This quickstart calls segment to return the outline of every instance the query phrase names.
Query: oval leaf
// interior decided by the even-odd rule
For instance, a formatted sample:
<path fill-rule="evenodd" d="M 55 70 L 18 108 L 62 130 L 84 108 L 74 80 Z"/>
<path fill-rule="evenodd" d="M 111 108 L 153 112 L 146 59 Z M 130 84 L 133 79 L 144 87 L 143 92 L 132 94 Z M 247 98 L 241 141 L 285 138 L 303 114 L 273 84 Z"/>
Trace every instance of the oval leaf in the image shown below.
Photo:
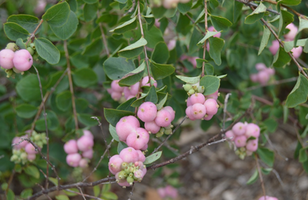
<path fill-rule="evenodd" d="M 144 162 L 145 165 L 150 164 L 154 162 L 160 158 L 162 154 L 162 151 L 158 151 L 160 152 L 157 152 L 147 157 L 146 158 Z"/>
<path fill-rule="evenodd" d="M 39 55 L 41 57 L 47 61 L 49 63 L 53 65 L 58 63 L 60 59 L 60 53 L 58 49 L 48 40 L 44 38 L 36 38 L 35 41 L 34 41 L 37 52 Z"/>

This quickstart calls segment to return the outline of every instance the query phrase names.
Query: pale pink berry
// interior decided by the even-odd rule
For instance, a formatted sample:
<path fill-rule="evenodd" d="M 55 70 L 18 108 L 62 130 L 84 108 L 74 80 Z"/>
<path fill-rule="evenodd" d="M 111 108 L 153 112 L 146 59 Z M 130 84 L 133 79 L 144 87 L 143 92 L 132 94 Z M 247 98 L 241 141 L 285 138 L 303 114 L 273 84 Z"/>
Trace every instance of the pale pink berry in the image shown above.
<path fill-rule="evenodd" d="M 192 106 L 188 106 L 185 111 L 186 114 L 189 119 L 194 120 L 195 120 L 195 118 L 192 110 Z"/>
<path fill-rule="evenodd" d="M 265 70 L 267 68 L 265 64 L 263 63 L 257 63 L 255 66 L 255 68 L 259 71 Z"/>
<path fill-rule="evenodd" d="M 94 139 L 93 134 L 88 130 L 83 130 L 83 134 L 86 136 L 91 138 Z"/>
<path fill-rule="evenodd" d="M 76 153 L 78 152 L 77 141 L 72 139 L 73 140 L 70 140 L 64 144 L 64 150 L 67 154 L 71 154 Z"/>
<path fill-rule="evenodd" d="M 158 188 L 157 191 L 159 195 L 163 200 L 166 196 L 165 188 Z"/>
<path fill-rule="evenodd" d="M 141 86 L 150 86 L 149 80 L 149 76 L 147 76 L 143 78 L 141 84 Z M 151 79 L 154 83 L 151 85 L 155 85 L 153 86 L 157 87 L 157 83 L 155 79 L 152 77 L 151 76 Z"/>
<path fill-rule="evenodd" d="M 119 155 L 120 157 L 123 161 L 123 162 L 130 163 L 138 161 L 139 157 L 139 155 L 135 149 L 131 147 L 126 147 L 128 148 L 125 148 L 121 151 Z"/>
<path fill-rule="evenodd" d="M 258 74 L 251 74 L 250 77 L 251 81 L 254 82 L 258 82 Z"/>
<path fill-rule="evenodd" d="M 297 33 L 298 29 L 293 23 L 291 23 L 285 27 L 290 30 L 286 35 L 283 36 L 287 39 L 286 40 L 292 41 L 293 40 L 294 40 Z"/>
<path fill-rule="evenodd" d="M 245 124 L 241 122 L 237 122 L 232 128 L 233 133 L 238 136 L 241 135 L 245 134 L 246 130 Z"/>
<path fill-rule="evenodd" d="M 30 162 L 31 161 L 35 160 L 36 156 L 36 154 L 27 154 L 27 158 Z"/>
<path fill-rule="evenodd" d="M 267 72 L 266 70 L 262 70 L 264 71 L 260 71 L 257 75 L 258 77 L 258 81 L 259 81 L 261 85 L 266 85 L 268 82 L 270 78 L 270 76 Z"/>
<path fill-rule="evenodd" d="M 196 59 L 200 58 L 198 57 L 188 57 L 189 63 L 190 61 L 195 69 L 197 65 L 197 63 Z"/>
<path fill-rule="evenodd" d="M 121 171 L 121 166 L 123 162 L 122 158 L 118 155 L 116 155 L 112 156 L 109 160 L 108 167 L 109 167 L 109 171 L 113 174 L 115 175 L 117 173 Z"/>
<path fill-rule="evenodd" d="M 88 166 L 88 160 L 86 159 L 81 159 L 79 162 L 79 167 L 84 168 Z"/>
<path fill-rule="evenodd" d="M 206 96 L 206 98 L 211 98 L 217 100 L 217 99 L 219 95 L 218 90 L 212 94 Z"/>
<path fill-rule="evenodd" d="M 113 80 L 111 84 L 111 89 L 115 92 L 122 93 L 124 89 L 124 87 L 122 87 L 119 85 L 119 81 L 121 80 Z"/>
<path fill-rule="evenodd" d="M 157 112 L 157 114 L 156 119 L 155 117 L 155 122 L 158 126 L 165 127 L 169 126 L 171 123 L 172 116 L 171 115 L 167 110 L 163 110 L 163 109 Z"/>
<path fill-rule="evenodd" d="M 249 151 L 254 152 L 258 149 L 258 139 L 253 139 L 255 140 L 248 140 L 246 145 L 246 149 Z"/>
<path fill-rule="evenodd" d="M 193 105 L 197 103 L 203 104 L 205 102 L 205 98 L 203 94 L 201 93 L 196 93 L 190 96 L 190 101 L 192 104 Z"/>
<path fill-rule="evenodd" d="M 138 128 L 134 130 L 127 136 L 126 142 L 129 147 L 133 147 L 136 150 L 138 150 L 145 146 L 149 141 L 149 133 L 143 128 Z"/>
<path fill-rule="evenodd" d="M 41 15 L 43 13 L 44 13 L 45 8 L 47 4 L 46 0 L 38 0 L 37 4 L 34 11 L 36 13 L 34 14 Z"/>
<path fill-rule="evenodd" d="M 277 200 L 279 199 L 275 197 L 265 196 L 266 197 L 263 196 L 258 199 L 260 200 Z"/>
<path fill-rule="evenodd" d="M 18 70 L 24 72 L 22 71 L 26 71 L 30 69 L 33 63 L 33 59 L 31 55 L 28 50 L 22 49 L 17 51 L 16 51 L 13 59 L 14 67 Z"/>
<path fill-rule="evenodd" d="M 117 181 L 118 185 L 119 185 L 123 187 L 129 187 L 133 185 L 131 185 L 125 180 L 120 180 L 118 183 Z"/>
<path fill-rule="evenodd" d="M 25 152 L 28 154 L 35 154 L 38 152 L 34 149 L 36 148 L 30 143 L 28 143 L 25 147 Z"/>
<path fill-rule="evenodd" d="M 159 132 L 159 131 L 161 127 L 156 124 L 155 121 L 151 121 L 153 122 L 145 122 L 144 125 L 145 129 L 150 133 L 155 134 L 158 132 Z"/>
<path fill-rule="evenodd" d="M 160 24 L 159 19 L 155 19 L 155 23 L 154 23 L 157 28 L 161 27 L 160 26 Z"/>
<path fill-rule="evenodd" d="M 247 138 L 253 137 L 258 138 L 260 135 L 260 129 L 258 125 L 251 123 L 249 123 L 246 127 L 246 134 Z"/>
<path fill-rule="evenodd" d="M 193 115 L 195 119 L 201 119 L 205 116 L 206 112 L 206 109 L 204 105 L 200 103 L 195 103 L 192 107 L 192 109 Z"/>
<path fill-rule="evenodd" d="M 113 91 L 111 94 L 112 99 L 116 101 L 119 101 L 121 98 L 122 97 L 122 93 Z"/>
<path fill-rule="evenodd" d="M 138 154 L 138 160 L 143 163 L 145 160 L 146 159 L 144 154 L 143 154 L 141 150 L 136 150 L 136 151 Z"/>
<path fill-rule="evenodd" d="M 213 32 L 217 32 L 217 30 L 212 26 L 211 25 L 208 29 L 208 31 Z M 218 33 L 213 36 L 213 37 L 217 37 L 220 38 L 221 34 L 219 31 Z"/>
<path fill-rule="evenodd" d="M 269 75 L 274 75 L 275 74 L 275 70 L 272 68 L 267 68 L 266 71 Z"/>
<path fill-rule="evenodd" d="M 139 149 L 143 151 L 147 150 L 148 146 L 148 145 L 147 143 L 143 148 L 142 146 L 142 149 Z"/>
<path fill-rule="evenodd" d="M 178 191 L 173 187 L 169 185 L 167 186 L 166 186 L 165 190 L 167 198 L 168 197 L 170 197 L 174 199 L 177 198 L 178 194 Z"/>
<path fill-rule="evenodd" d="M 119 137 L 119 140 L 122 141 L 126 141 L 127 136 L 129 135 L 131 131 L 141 126 L 137 118 L 133 116 L 124 116 L 126 117 L 122 117 L 116 125 L 116 131 Z"/>
<path fill-rule="evenodd" d="M 80 137 L 77 141 L 77 145 L 79 150 L 82 151 L 87 151 L 91 149 L 93 147 L 94 143 L 93 139 L 90 137 L 83 135 L 85 136 Z"/>
<path fill-rule="evenodd" d="M 140 86 L 140 82 L 138 82 L 133 85 L 129 87 L 130 91 L 130 93 L 134 96 L 136 96 L 138 94 Z"/>
<path fill-rule="evenodd" d="M 234 142 L 237 148 L 238 147 L 244 147 L 246 145 L 247 137 L 244 135 L 239 135 L 241 136 L 236 136 L 234 140 Z"/>
<path fill-rule="evenodd" d="M 164 7 L 167 9 L 171 9 L 176 7 L 177 5 L 179 0 L 163 0 L 162 2 Z"/>
<path fill-rule="evenodd" d="M 303 49 L 302 46 L 298 46 L 300 47 L 296 47 L 291 50 L 292 54 L 293 54 L 294 58 L 297 58 L 295 59 L 299 58 L 302 53 Z"/>
<path fill-rule="evenodd" d="M 138 109 L 137 116 L 144 122 L 149 122 L 153 121 L 156 117 L 157 113 L 157 108 L 155 104 L 151 102 L 143 102 Z"/>
<path fill-rule="evenodd" d="M 125 99 L 127 100 L 132 98 L 136 96 L 132 94 L 128 87 L 125 87 L 124 89 L 124 93 L 123 91 Z"/>
<path fill-rule="evenodd" d="M 210 115 L 215 115 L 217 113 L 218 109 L 218 105 L 216 101 L 217 100 L 211 99 L 207 99 L 204 104 L 206 111 L 207 114 Z"/>
<path fill-rule="evenodd" d="M 143 178 L 145 174 L 143 174 L 142 170 L 139 169 L 134 172 L 134 177 L 138 179 L 142 179 Z"/>
<path fill-rule="evenodd" d="M 92 148 L 88 150 L 83 152 L 82 155 L 84 158 L 92 159 L 93 155 L 93 149 Z"/>
<path fill-rule="evenodd" d="M 208 120 L 207 121 L 212 119 L 214 115 L 210 115 L 206 114 L 203 118 L 204 120 Z"/>
<path fill-rule="evenodd" d="M 164 110 L 165 110 L 169 112 L 171 116 L 171 119 L 169 120 L 173 121 L 175 117 L 175 112 L 171 106 L 166 106 L 161 109 Z"/>
<path fill-rule="evenodd" d="M 176 44 L 176 40 L 174 39 L 173 39 L 169 41 L 167 46 L 169 51 L 170 51 L 175 48 Z"/>
<path fill-rule="evenodd" d="M 19 137 L 14 137 L 13 142 L 12 140 L 12 144 L 18 144 L 13 146 L 15 147 L 12 148 L 17 149 L 21 149 L 25 147 L 29 142 L 24 140 L 25 141 L 20 142 L 21 140 L 21 138 Z"/>
<path fill-rule="evenodd" d="M 78 167 L 79 165 L 79 163 L 81 159 L 81 155 L 77 153 L 73 153 L 75 154 L 68 154 L 66 158 L 66 161 L 69 166 L 74 167 Z"/>
<path fill-rule="evenodd" d="M 232 130 L 230 130 L 225 133 L 225 137 L 231 140 L 232 141 L 236 140 L 235 139 L 235 136 Z"/>
<path fill-rule="evenodd" d="M 274 55 L 276 54 L 279 49 L 279 41 L 278 40 L 274 40 L 273 39 L 272 44 L 269 48 L 270 52 Z"/>
<path fill-rule="evenodd" d="M 13 59 L 15 54 L 11 49 L 4 49 L 0 51 L 0 66 L 4 68 L 5 69 L 10 69 L 14 67 Z"/>

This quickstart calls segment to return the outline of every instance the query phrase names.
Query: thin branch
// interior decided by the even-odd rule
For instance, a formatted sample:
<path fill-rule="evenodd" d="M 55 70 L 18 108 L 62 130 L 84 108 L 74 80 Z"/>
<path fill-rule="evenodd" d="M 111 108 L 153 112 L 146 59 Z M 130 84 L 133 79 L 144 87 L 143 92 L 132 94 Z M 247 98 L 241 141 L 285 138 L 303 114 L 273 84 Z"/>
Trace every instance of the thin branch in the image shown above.
<path fill-rule="evenodd" d="M 75 191 L 69 189 L 65 189 L 66 191 L 80 195 L 83 195 L 83 197 L 87 197 L 100 200 L 104 200 L 98 197 L 92 196 L 87 194 L 79 193 Z M 82 189 L 80 187 L 76 187 L 80 190 Z"/>
<path fill-rule="evenodd" d="M 226 116 L 227 110 L 227 106 L 228 100 L 231 95 L 231 93 L 228 93 L 225 98 L 224 104 L 223 115 L 223 125 L 222 129 L 224 132 L 225 126 Z"/>
<path fill-rule="evenodd" d="M 204 4 L 205 20 L 205 34 L 204 32 L 205 36 L 208 30 L 207 15 L 208 17 L 207 4 L 207 0 L 204 0 Z M 204 41 L 203 50 L 203 60 L 205 60 L 206 50 L 206 44 L 207 40 Z M 205 67 L 205 62 L 202 63 L 202 68 L 201 77 L 205 76 L 204 75 Z"/>
<path fill-rule="evenodd" d="M 14 168 L 10 176 L 8 183 L 7 189 L 5 191 L 6 196 L 7 195 L 9 188 L 14 176 L 16 171 L 15 170 Z"/>
<path fill-rule="evenodd" d="M 243 0 L 235 0 L 237 1 L 244 4 L 248 6 L 252 6 L 256 8 L 258 7 L 258 4 L 257 4 L 250 2 L 246 2 Z M 270 9 L 266 9 L 267 11 L 277 15 L 280 15 L 280 13 L 275 10 Z"/>
<path fill-rule="evenodd" d="M 102 125 L 102 124 L 98 118 L 99 117 L 94 116 L 90 117 L 98 122 L 98 126 L 100 127 L 103 137 L 104 142 L 107 149 L 108 143 L 107 145 L 106 134 L 105 136 L 104 131 Z"/>
<path fill-rule="evenodd" d="M 172 147 L 166 142 L 165 141 L 164 146 L 174 153 L 175 155 L 179 155 L 178 150 Z M 157 138 L 152 138 L 152 142 L 153 141 L 157 143 L 160 144 L 163 142 L 161 141 Z"/>
<path fill-rule="evenodd" d="M 42 191 L 46 190 L 42 187 L 44 186 L 41 186 L 41 185 L 37 183 L 37 184 L 42 190 Z M 48 194 L 43 194 L 50 200 L 52 200 L 51 197 L 48 196 Z"/>
<path fill-rule="evenodd" d="M 256 165 L 257 163 L 257 168 L 259 176 L 262 189 L 263 193 L 263 196 L 266 197 L 266 193 L 264 184 L 262 175 L 258 160 L 257 155 L 255 155 Z"/>
<path fill-rule="evenodd" d="M 186 13 L 185 15 L 187 16 L 196 27 L 200 32 L 201 33 L 204 35 L 204 33 L 196 22 Z"/>
<path fill-rule="evenodd" d="M 43 22 L 43 19 L 41 19 L 38 25 L 33 32 L 34 33 L 31 33 L 30 37 L 28 39 L 25 44 L 25 46 L 27 46 L 29 42 L 30 42 L 33 37 L 35 37 L 35 34 Z"/>
<path fill-rule="evenodd" d="M 108 44 L 106 40 L 106 38 L 102 25 L 102 23 L 100 23 L 98 24 L 102 35 L 102 39 L 106 50 L 106 52 L 109 58 L 110 54 L 108 47 Z M 97 18 L 101 17 L 100 16 L 100 14 L 98 10 L 97 12 Z"/>
<path fill-rule="evenodd" d="M 297 81 L 298 77 L 291 77 L 293 78 L 284 79 L 279 81 L 275 81 L 271 83 L 264 85 L 260 85 L 254 86 L 247 88 L 246 87 L 246 91 L 249 91 L 264 87 L 275 85 L 279 85 L 283 83 L 285 83 Z"/>

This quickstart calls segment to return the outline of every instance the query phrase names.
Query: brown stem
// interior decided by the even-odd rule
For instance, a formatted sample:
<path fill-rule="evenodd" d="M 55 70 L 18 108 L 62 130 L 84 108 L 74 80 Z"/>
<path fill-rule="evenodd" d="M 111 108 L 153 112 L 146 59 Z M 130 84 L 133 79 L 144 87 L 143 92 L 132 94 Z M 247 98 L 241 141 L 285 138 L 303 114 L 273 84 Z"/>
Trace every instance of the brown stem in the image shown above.
<path fill-rule="evenodd" d="M 266 197 L 266 192 L 263 179 L 260 167 L 257 156 L 255 153 L 255 158 L 257 166 L 257 168 L 259 176 L 262 189 L 263 193 L 263 196 Z"/>
<path fill-rule="evenodd" d="M 104 33 L 103 26 L 102 28 L 102 23 L 99 23 L 99 27 L 102 35 L 102 39 L 106 50 L 106 52 L 109 58 L 110 54 L 108 47 L 108 44 L 106 40 L 106 37 Z M 100 16 L 100 14 L 98 10 L 97 12 L 97 18 L 101 17 Z"/>
<path fill-rule="evenodd" d="M 196 22 L 186 13 L 186 15 L 196 27 L 200 32 L 201 33 L 204 35 L 204 33 Z"/>
<path fill-rule="evenodd" d="M 8 182 L 7 189 L 5 191 L 6 196 L 7 195 L 9 188 L 15 174 L 15 170 L 14 168 L 11 174 Z"/>
<path fill-rule="evenodd" d="M 35 34 L 43 22 L 43 19 L 41 19 L 38 25 L 33 32 L 34 33 L 31 33 L 30 37 L 28 39 L 25 44 L 26 47 L 27 45 L 34 36 L 35 38 Z"/>
<path fill-rule="evenodd" d="M 243 0 L 235 0 L 237 1 L 244 4 L 248 6 L 252 6 L 256 8 L 257 6 L 258 8 L 258 5 L 254 3 L 250 2 L 247 2 Z M 280 13 L 275 10 L 270 9 L 266 9 L 267 11 L 273 13 L 277 15 L 280 15 Z"/>
<path fill-rule="evenodd" d="M 207 0 L 204 0 L 204 4 L 205 20 L 205 36 L 208 30 L 207 15 L 208 15 L 207 6 Z M 204 42 L 203 49 L 204 47 L 203 52 L 203 60 L 205 60 L 206 50 L 206 44 L 207 40 L 205 40 Z M 204 75 L 205 67 L 205 62 L 202 63 L 202 68 L 201 77 L 205 76 Z"/>

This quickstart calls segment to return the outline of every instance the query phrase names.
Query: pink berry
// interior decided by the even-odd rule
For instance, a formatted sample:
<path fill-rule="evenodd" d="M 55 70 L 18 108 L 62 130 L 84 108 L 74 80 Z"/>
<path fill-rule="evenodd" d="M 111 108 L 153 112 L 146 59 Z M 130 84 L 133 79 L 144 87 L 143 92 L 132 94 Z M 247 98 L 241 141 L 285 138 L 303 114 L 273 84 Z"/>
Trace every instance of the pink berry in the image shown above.
<path fill-rule="evenodd" d="M 286 35 L 283 36 L 287 39 L 286 40 L 292 41 L 293 40 L 294 40 L 297 33 L 298 29 L 293 23 L 291 23 L 285 27 L 290 30 Z"/>
<path fill-rule="evenodd" d="M 141 84 L 141 86 L 150 86 L 149 79 L 149 77 L 147 76 L 143 78 Z M 151 76 L 151 80 L 155 83 L 151 84 L 154 85 L 156 87 L 157 87 L 157 83 L 155 79 L 152 77 Z"/>
<path fill-rule="evenodd" d="M 164 110 L 165 110 L 169 112 L 171 116 L 171 121 L 173 121 L 175 117 L 175 112 L 171 106 L 166 106 L 161 109 Z"/>
<path fill-rule="evenodd" d="M 34 149 L 36 148 L 30 143 L 28 143 L 25 147 L 25 152 L 28 154 L 35 154 L 38 152 Z"/>
<path fill-rule="evenodd" d="M 146 159 L 144 153 L 143 155 L 142 151 L 138 150 L 135 151 L 138 153 L 138 160 L 143 163 L 145 160 Z"/>
<path fill-rule="evenodd" d="M 206 112 L 206 109 L 204 105 L 200 103 L 195 103 L 192 107 L 192 109 L 193 115 L 195 119 L 201 119 L 205 116 Z"/>
<path fill-rule="evenodd" d="M 166 196 L 165 188 L 158 188 L 157 191 L 159 195 L 163 200 Z"/>
<path fill-rule="evenodd" d="M 92 148 L 88 150 L 83 152 L 82 155 L 84 158 L 92 159 L 93 155 L 93 149 Z"/>
<path fill-rule="evenodd" d="M 116 101 L 119 101 L 121 98 L 122 97 L 122 93 L 113 91 L 111 94 L 112 99 Z"/>
<path fill-rule="evenodd" d="M 141 180 L 144 176 L 146 174 L 143 174 L 142 170 L 138 169 L 140 170 L 136 170 L 134 173 L 134 177 Z"/>
<path fill-rule="evenodd" d="M 258 139 L 253 139 L 255 140 L 248 140 L 246 145 L 246 149 L 249 151 L 254 152 L 258 149 Z"/>
<path fill-rule="evenodd" d="M 133 85 L 129 87 L 130 91 L 130 93 L 134 96 L 136 96 L 138 94 L 140 86 L 140 82 L 138 82 Z"/>
<path fill-rule="evenodd" d="M 124 89 L 124 87 L 122 87 L 119 85 L 119 81 L 121 80 L 113 80 L 111 84 L 111 89 L 115 92 L 122 93 Z"/>
<path fill-rule="evenodd" d="M 206 114 L 203 118 L 204 120 L 208 120 L 207 121 L 212 119 L 214 115 L 208 115 Z"/>
<path fill-rule="evenodd" d="M 219 95 L 218 90 L 212 94 L 206 96 L 206 98 L 211 98 L 217 100 L 217 99 Z"/>
<path fill-rule="evenodd" d="M 77 145 L 79 150 L 82 151 L 87 151 L 91 149 L 93 147 L 94 143 L 93 139 L 90 137 L 83 135 L 85 136 L 80 137 L 77 141 Z"/>
<path fill-rule="evenodd" d="M 33 59 L 31 55 L 28 50 L 22 49 L 17 51 L 16 50 L 13 60 L 14 66 L 17 70 L 22 71 L 26 71 L 30 69 L 33 63 Z"/>
<path fill-rule="evenodd" d="M 165 127 L 169 126 L 171 123 L 172 116 L 171 115 L 167 110 L 163 110 L 163 109 L 157 112 L 157 114 L 156 119 L 155 117 L 155 122 L 158 126 Z"/>
<path fill-rule="evenodd" d="M 263 63 L 257 63 L 255 66 L 255 68 L 259 71 L 265 70 L 267 68 L 265 64 Z"/>
<path fill-rule="evenodd" d="M 75 139 L 74 141 L 73 139 L 65 143 L 64 147 L 64 151 L 68 154 L 70 154 L 77 153 L 78 151 L 77 143 Z"/>
<path fill-rule="evenodd" d="M 86 136 L 91 138 L 94 139 L 93 134 L 88 130 L 83 130 L 83 134 Z"/>
<path fill-rule="evenodd" d="M 193 105 L 197 103 L 203 104 L 205 102 L 205 98 L 203 94 L 199 93 L 198 93 L 191 95 L 190 100 Z"/>
<path fill-rule="evenodd" d="M 125 87 L 124 89 L 124 93 L 123 91 L 125 99 L 127 100 L 132 98 L 136 96 L 132 94 L 128 87 Z"/>
<path fill-rule="evenodd" d="M 195 69 L 197 65 L 197 63 L 196 59 L 200 58 L 198 57 L 188 57 L 189 63 L 190 61 Z"/>
<path fill-rule="evenodd" d="M 188 118 L 192 120 L 196 120 L 195 119 L 192 109 L 192 106 L 188 106 L 185 111 Z"/>
<path fill-rule="evenodd" d="M 244 135 L 240 135 L 242 136 L 236 136 L 234 140 L 236 147 L 244 147 L 246 145 L 247 137 Z"/>
<path fill-rule="evenodd" d="M 218 105 L 216 101 L 217 100 L 211 99 L 207 99 L 204 104 L 206 111 L 207 114 L 210 115 L 215 115 L 217 113 L 218 109 Z"/>
<path fill-rule="evenodd" d="M 187 99 L 187 107 L 194 105 L 192 104 L 191 101 L 189 96 Z"/>
<path fill-rule="evenodd" d="M 238 136 L 245 134 L 246 130 L 245 124 L 241 122 L 237 122 L 232 128 L 233 133 Z"/>
<path fill-rule="evenodd" d="M 258 82 L 258 74 L 251 74 L 250 77 L 251 81 L 254 82 Z"/>
<path fill-rule="evenodd" d="M 155 134 L 158 132 L 159 132 L 159 131 L 161 127 L 156 124 L 155 121 L 151 121 L 153 122 L 145 122 L 144 125 L 145 129 L 150 133 Z"/>
<path fill-rule="evenodd" d="M 13 142 L 12 140 L 12 144 L 17 144 L 19 145 L 14 145 L 14 147 L 12 148 L 17 149 L 21 149 L 25 147 L 29 142 L 24 140 L 23 142 L 19 143 L 21 140 L 21 138 L 19 137 L 14 137 Z"/>
<path fill-rule="evenodd" d="M 79 167 L 84 168 L 88 166 L 88 160 L 86 159 L 81 159 L 79 162 Z"/>
<path fill-rule="evenodd" d="M 125 180 L 119 180 L 121 181 L 117 182 L 120 186 L 125 187 L 130 187 L 131 185 Z"/>
<path fill-rule="evenodd" d="M 270 52 L 274 55 L 276 54 L 279 49 L 279 41 L 278 40 L 274 40 L 273 42 L 272 40 L 272 44 L 271 47 L 269 47 Z"/>
<path fill-rule="evenodd" d="M 137 118 L 133 116 L 124 116 L 126 117 L 122 117 L 116 125 L 116 131 L 119 137 L 120 141 L 126 141 L 127 136 L 131 133 L 130 132 L 139 127 L 140 127 L 140 124 Z"/>
<path fill-rule="evenodd" d="M 36 154 L 27 154 L 27 158 L 30 162 L 31 161 L 35 160 L 36 156 Z"/>
<path fill-rule="evenodd" d="M 145 146 L 140 149 L 141 150 L 143 151 L 147 150 L 148 146 L 148 144 L 145 145 Z"/>
<path fill-rule="evenodd" d="M 174 39 L 173 39 L 169 41 L 167 46 L 169 51 L 170 51 L 175 48 L 176 44 L 176 40 Z"/>
<path fill-rule="evenodd" d="M 73 153 L 75 154 L 68 154 L 66 158 L 66 161 L 69 166 L 74 167 L 78 167 L 79 165 L 79 163 L 81 159 L 81 155 L 77 153 Z"/>
<path fill-rule="evenodd" d="M 153 121 L 156 117 L 157 113 L 157 108 L 155 104 L 151 102 L 143 102 L 138 109 L 137 116 L 144 122 L 149 122 Z"/>
<path fill-rule="evenodd" d="M 230 130 L 225 133 L 225 137 L 231 140 L 232 141 L 236 140 L 235 139 L 235 136 L 232 130 Z"/>
<path fill-rule="evenodd" d="M 292 53 L 295 58 L 299 58 L 302 53 L 303 49 L 302 46 L 298 46 L 300 47 L 296 47 L 291 50 Z"/>
<path fill-rule="evenodd" d="M 260 200 L 278 200 L 278 198 L 274 197 L 267 196 L 265 197 L 263 196 L 258 199 Z"/>
<path fill-rule="evenodd" d="M 121 166 L 123 162 L 122 158 L 118 155 L 116 155 L 112 156 L 109 160 L 108 167 L 109 167 L 109 171 L 113 174 L 115 175 L 117 173 L 121 171 Z"/>
<path fill-rule="evenodd" d="M 260 71 L 257 75 L 258 77 L 258 81 L 259 81 L 261 85 L 266 85 L 268 82 L 270 78 L 270 76 L 267 72 L 266 70 L 262 70 L 264 71 Z"/>
<path fill-rule="evenodd" d="M 11 49 L 4 49 L 0 51 L 0 66 L 6 69 L 10 69 L 14 67 L 13 59 L 15 54 Z"/>
<path fill-rule="evenodd" d="M 274 75 L 275 74 L 275 70 L 272 68 L 267 68 L 266 71 L 269 75 Z"/>
<path fill-rule="evenodd" d="M 208 29 L 208 31 L 213 32 L 217 32 L 215 28 L 212 26 L 211 25 Z M 218 33 L 213 36 L 213 37 L 217 37 L 220 38 L 221 34 L 219 31 Z"/>
<path fill-rule="evenodd" d="M 260 135 L 260 129 L 258 125 L 251 123 L 249 123 L 246 127 L 246 134 L 247 138 L 253 137 L 258 138 Z"/>
<path fill-rule="evenodd" d="M 131 147 L 128 147 L 124 149 L 120 152 L 119 157 L 120 155 L 120 158 L 124 161 L 122 162 L 130 163 L 138 161 L 139 157 L 139 155 L 135 149 Z"/>
<path fill-rule="evenodd" d="M 177 190 L 173 187 L 169 185 L 167 186 L 166 186 L 165 190 L 167 198 L 168 197 L 170 197 L 174 199 L 177 198 L 178 194 Z"/>
<path fill-rule="evenodd" d="M 136 150 L 138 150 L 145 146 L 149 141 L 149 134 L 145 129 L 141 128 L 136 128 L 138 129 L 133 130 L 128 136 L 126 140 L 126 142 L 129 147 L 133 147 Z"/>

